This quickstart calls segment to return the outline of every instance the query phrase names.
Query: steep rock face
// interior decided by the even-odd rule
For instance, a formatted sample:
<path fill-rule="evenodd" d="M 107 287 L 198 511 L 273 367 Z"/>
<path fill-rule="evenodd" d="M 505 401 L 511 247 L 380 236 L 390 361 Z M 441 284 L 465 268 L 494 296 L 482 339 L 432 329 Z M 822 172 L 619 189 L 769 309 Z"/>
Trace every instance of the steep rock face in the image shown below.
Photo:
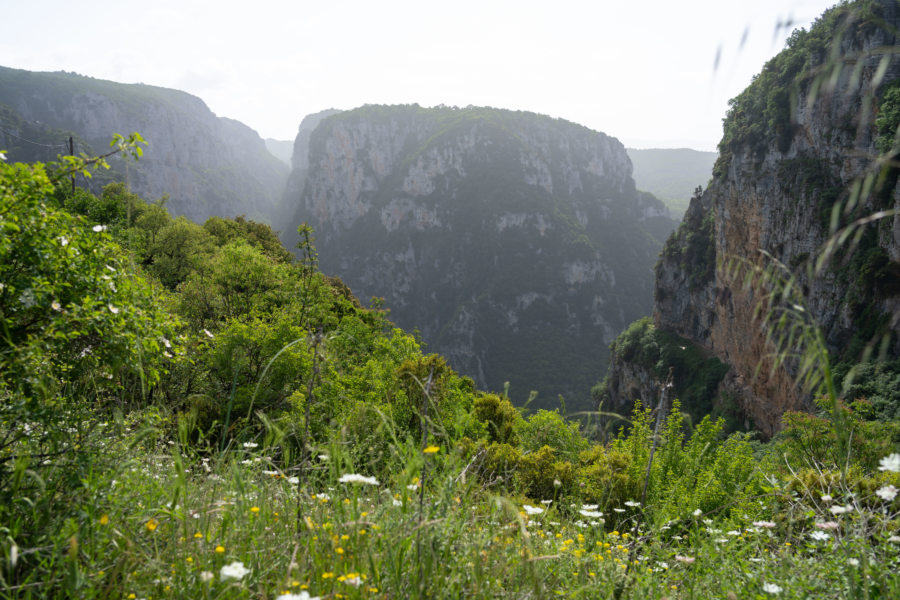
<path fill-rule="evenodd" d="M 113 133 L 129 134 L 137 130 L 149 143 L 140 162 L 126 166 L 119 160 L 112 161 L 113 168 L 128 179 L 132 190 L 148 199 L 169 195 L 167 207 L 173 212 L 201 222 L 211 215 L 230 216 L 241 214 L 268 221 L 283 191 L 289 169 L 269 153 L 262 139 L 250 128 L 237 121 L 216 117 L 200 99 L 183 92 L 138 84 L 126 85 L 65 73 L 38 73 L 0 67 L 0 103 L 9 106 L 22 119 L 72 131 L 88 143 L 94 152 L 101 153 L 107 148 Z"/>
<path fill-rule="evenodd" d="M 762 249 L 795 271 L 806 294 L 805 307 L 820 325 L 834 359 L 856 360 L 859 348 L 878 328 L 898 330 L 900 222 L 896 216 L 870 225 L 855 251 L 842 250 L 823 274 L 809 279 L 802 268 L 830 236 L 832 207 L 858 198 L 858 204 L 841 223 L 887 208 L 900 208 L 896 170 L 884 169 L 878 158 L 876 118 L 887 89 L 898 84 L 900 60 L 890 51 L 896 42 L 892 33 L 900 23 L 896 2 L 868 0 L 830 10 L 807 32 L 795 33 L 787 49 L 765 66 L 761 75 L 731 106 L 711 187 L 692 200 L 681 227 L 668 241 L 656 270 L 655 325 L 699 344 L 732 367 L 721 390 L 737 399 L 742 415 L 766 435 L 778 430 L 783 411 L 810 408 L 810 399 L 794 382 L 796 372 L 792 364 L 772 370 L 770 358 L 774 348 L 757 313 L 763 290 L 746 286 L 741 260 L 760 265 L 775 264 L 761 255 Z M 854 191 L 868 176 L 875 185 L 871 193 Z M 888 350 L 895 356 L 900 352 L 895 335 Z M 838 43 L 839 57 L 833 62 L 827 58 Z"/>
<path fill-rule="evenodd" d="M 651 267 L 664 237 L 674 226 L 664 206 L 652 196 L 635 191 L 629 159 L 618 140 L 574 124 L 532 114 L 477 108 L 462 109 L 405 107 L 367 107 L 326 117 L 310 135 L 307 159 L 299 135 L 291 181 L 296 183 L 302 170 L 302 187 L 294 187 L 292 227 L 304 221 L 314 226 L 322 270 L 341 277 L 360 297 L 383 296 L 394 320 L 405 328 L 417 328 L 430 349 L 446 356 L 454 367 L 488 388 L 499 389 L 509 380 L 514 398 L 523 402 L 531 389 L 539 392 L 537 405 L 557 405 L 557 394 L 565 394 L 569 407 L 587 405 L 587 394 L 598 366 L 606 362 L 605 348 L 624 324 L 650 311 Z M 293 247 L 295 236 L 287 235 L 286 244 Z"/>

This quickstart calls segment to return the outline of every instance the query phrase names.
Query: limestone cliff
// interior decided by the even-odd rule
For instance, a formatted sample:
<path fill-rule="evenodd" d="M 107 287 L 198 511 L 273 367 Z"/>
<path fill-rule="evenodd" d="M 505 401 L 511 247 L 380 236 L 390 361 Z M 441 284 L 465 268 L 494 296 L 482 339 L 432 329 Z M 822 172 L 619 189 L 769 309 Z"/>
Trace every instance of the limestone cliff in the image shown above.
<path fill-rule="evenodd" d="M 865 342 L 887 331 L 897 332 L 900 303 L 900 221 L 896 216 L 870 225 L 856 247 L 845 246 L 821 275 L 806 277 L 804 267 L 831 235 L 833 213 L 842 216 L 838 226 L 879 210 L 900 208 L 896 169 L 885 163 L 879 149 L 891 148 L 897 124 L 883 120 L 896 109 L 888 92 L 900 85 L 900 58 L 895 51 L 900 15 L 896 1 L 865 0 L 830 9 L 809 31 L 795 31 L 784 51 L 769 62 L 747 90 L 732 101 L 713 181 L 707 190 L 693 198 L 682 225 L 667 242 L 656 272 L 654 319 L 658 329 L 682 336 L 732 367 L 719 388 L 719 396 L 731 396 L 747 423 L 768 435 L 778 430 L 784 410 L 810 408 L 810 397 L 795 385 L 793 364 L 773 370 L 768 358 L 774 350 L 756 313 L 763 290 L 746 285 L 741 260 L 765 266 L 775 264 L 761 255 L 763 249 L 794 271 L 805 294 L 805 307 L 820 325 L 834 360 L 856 361 Z M 635 379 L 634 371 L 621 369 L 610 373 L 609 380 Z M 891 356 L 900 354 L 896 334 L 886 348 Z M 625 405 L 633 399 L 617 397 L 616 402 Z"/>
<path fill-rule="evenodd" d="M 149 143 L 140 162 L 126 166 L 120 160 L 111 164 L 121 178 L 128 178 L 131 188 L 140 195 L 153 199 L 168 195 L 168 208 L 175 214 L 182 214 L 201 222 L 210 215 L 231 216 L 245 214 L 252 218 L 268 221 L 281 196 L 289 169 L 268 152 L 264 142 L 253 130 L 239 122 L 214 115 L 200 99 L 183 92 L 139 84 L 122 84 L 66 73 L 39 73 L 0 67 L 0 104 L 8 106 L 19 121 L 72 131 L 86 143 L 75 150 L 101 153 L 106 149 L 113 133 L 128 134 L 137 130 Z"/>
<path fill-rule="evenodd" d="M 325 117 L 311 133 L 307 147 L 299 134 L 294 156 L 291 229 L 306 221 L 315 228 L 322 271 L 341 277 L 360 297 L 383 296 L 394 320 L 406 329 L 417 328 L 431 350 L 445 355 L 454 367 L 487 388 L 500 389 L 509 380 L 514 400 L 524 401 L 532 389 L 540 392 L 536 405 L 558 406 L 557 394 L 566 396 L 568 408 L 585 407 L 593 375 L 606 362 L 606 347 L 626 323 L 650 311 L 652 266 L 664 237 L 674 226 L 663 203 L 634 189 L 630 162 L 621 143 L 611 137 L 568 122 L 532 114 L 481 108 L 366 107 Z M 286 236 L 286 246 L 294 246 L 294 237 Z"/>

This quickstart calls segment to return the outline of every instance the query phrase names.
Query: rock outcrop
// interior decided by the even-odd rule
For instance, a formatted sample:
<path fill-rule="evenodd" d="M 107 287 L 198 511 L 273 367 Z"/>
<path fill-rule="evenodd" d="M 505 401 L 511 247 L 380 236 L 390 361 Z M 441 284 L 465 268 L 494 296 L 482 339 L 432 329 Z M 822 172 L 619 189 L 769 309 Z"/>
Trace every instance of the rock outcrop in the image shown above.
<path fill-rule="evenodd" d="M 132 190 L 149 200 L 168 195 L 167 206 L 171 212 L 201 222 L 211 215 L 230 217 L 240 214 L 269 222 L 282 195 L 289 168 L 268 152 L 264 142 L 255 131 L 237 121 L 215 116 L 200 99 L 180 91 L 138 84 L 121 84 L 68 73 L 39 73 L 0 67 L 0 103 L 10 108 L 20 121 L 74 132 L 95 153 L 104 153 L 114 132 L 127 135 L 137 130 L 148 143 L 140 162 L 126 165 L 120 160 L 110 162 L 120 178 L 127 178 Z M 87 150 L 82 145 L 75 152 Z"/>
<path fill-rule="evenodd" d="M 630 162 L 621 143 L 611 137 L 568 122 L 532 114 L 481 108 L 366 107 L 324 117 L 304 144 L 305 129 L 298 136 L 287 202 L 294 206 L 291 231 L 302 221 L 314 226 L 322 271 L 340 277 L 361 297 L 382 296 L 394 320 L 405 329 L 417 328 L 430 349 L 445 355 L 456 369 L 474 378 L 482 386 L 499 390 L 509 380 L 513 398 L 522 403 L 533 389 L 540 393 L 535 405 L 558 406 L 557 394 L 565 395 L 568 408 L 585 407 L 597 368 L 605 364 L 608 345 L 625 324 L 650 311 L 652 266 L 664 238 L 674 226 L 663 203 L 635 189 Z M 296 239 L 288 234 L 285 245 L 293 247 Z"/>
<path fill-rule="evenodd" d="M 831 9 L 808 31 L 795 32 L 785 50 L 766 65 L 750 87 L 733 101 L 726 123 L 714 178 L 708 189 L 693 198 L 681 227 L 668 240 L 656 270 L 654 319 L 657 327 L 693 342 L 731 366 L 719 392 L 736 400 L 746 421 L 767 436 L 778 430 L 784 411 L 811 408 L 811 395 L 796 384 L 797 363 L 790 360 L 774 369 L 771 358 L 779 338 L 759 317 L 760 302 L 768 289 L 746 284 L 748 267 L 773 267 L 779 261 L 795 273 L 805 309 L 821 329 L 833 360 L 856 361 L 867 342 L 894 331 L 886 348 L 891 356 L 900 354 L 897 337 L 900 302 L 900 221 L 896 215 L 870 224 L 855 246 L 846 243 L 820 274 L 806 271 L 832 233 L 832 215 L 840 216 L 839 227 L 883 209 L 900 209 L 896 170 L 882 159 L 897 151 L 893 138 L 898 124 L 884 121 L 898 103 L 887 92 L 900 86 L 900 57 L 895 52 L 900 15 L 896 1 L 864 0 Z M 620 374 L 634 381 L 632 370 Z M 616 398 L 620 405 L 634 399 Z M 621 376 L 611 371 L 610 380 Z"/>

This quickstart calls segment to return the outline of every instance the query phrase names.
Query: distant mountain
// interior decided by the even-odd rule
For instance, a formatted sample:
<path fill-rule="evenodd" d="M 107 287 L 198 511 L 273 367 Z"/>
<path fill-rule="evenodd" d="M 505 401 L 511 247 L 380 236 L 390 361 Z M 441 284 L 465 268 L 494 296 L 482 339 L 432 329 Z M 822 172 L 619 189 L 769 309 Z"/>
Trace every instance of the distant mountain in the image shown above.
<path fill-rule="evenodd" d="M 115 177 L 128 180 L 134 192 L 151 199 L 167 195 L 169 210 L 201 222 L 211 215 L 232 216 L 245 213 L 248 217 L 269 221 L 282 194 L 289 168 L 272 155 L 256 132 L 239 122 L 215 116 L 200 99 L 180 91 L 140 84 L 121 84 L 64 72 L 42 73 L 0 67 L 0 145 L 10 149 L 10 160 L 53 159 L 59 153 L 66 153 L 58 136 L 61 130 L 74 133 L 79 142 L 76 152 L 100 153 L 106 149 L 114 133 L 128 134 L 137 130 L 149 143 L 140 162 L 126 165 L 119 159 L 112 162 Z"/>
<path fill-rule="evenodd" d="M 267 148 L 271 154 L 289 166 L 291 163 L 291 157 L 293 150 L 294 142 L 289 140 L 278 140 L 270 138 L 266 138 L 264 141 Z"/>
<path fill-rule="evenodd" d="M 637 188 L 651 193 L 666 203 L 676 218 L 680 218 L 686 211 L 694 191 L 699 186 L 706 187 L 712 176 L 712 170 L 718 153 L 699 151 L 685 148 L 677 149 L 636 149 L 628 148 L 626 151 L 633 164 L 633 174 Z"/>
<path fill-rule="evenodd" d="M 649 314 L 652 300 L 652 268 L 664 239 L 675 225 L 662 201 L 636 190 L 625 149 L 618 140 L 579 125 L 534 114 L 483 108 L 422 108 L 414 106 L 370 106 L 304 121 L 297 138 L 285 209 L 293 208 L 284 237 L 288 248 L 296 245 L 295 225 L 306 221 L 315 228 L 321 269 L 344 280 L 360 298 L 383 297 L 393 319 L 404 329 L 418 328 L 429 349 L 446 356 L 454 367 L 488 388 L 499 390 L 509 380 L 513 399 L 522 404 L 533 389 L 540 393 L 533 406 L 558 406 L 558 393 L 566 396 L 568 409 L 588 408 L 589 389 L 606 365 L 609 342 L 632 319 Z"/>

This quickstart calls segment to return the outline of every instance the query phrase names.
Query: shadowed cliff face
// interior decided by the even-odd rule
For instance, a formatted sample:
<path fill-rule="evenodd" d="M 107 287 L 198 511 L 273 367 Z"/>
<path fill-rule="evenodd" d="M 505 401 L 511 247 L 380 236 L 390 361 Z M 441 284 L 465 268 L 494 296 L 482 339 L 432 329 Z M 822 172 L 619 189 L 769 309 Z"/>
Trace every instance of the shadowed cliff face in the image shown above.
<path fill-rule="evenodd" d="M 295 186 L 286 201 L 295 203 L 291 229 L 306 221 L 315 228 L 322 271 L 341 277 L 360 297 L 383 296 L 394 320 L 404 328 L 417 328 L 431 350 L 445 355 L 456 369 L 475 378 L 480 385 L 499 390 L 509 380 L 513 398 L 522 403 L 532 389 L 539 391 L 537 405 L 558 406 L 557 394 L 566 395 L 568 408 L 585 405 L 598 368 L 605 364 L 607 345 L 626 323 L 650 311 L 652 266 L 663 239 L 673 225 L 664 206 L 651 196 L 635 191 L 629 159 L 618 140 L 574 124 L 532 114 L 486 109 L 419 108 L 411 107 L 366 107 L 325 118 L 311 134 L 308 150 L 292 176 Z M 294 246 L 294 237 L 286 236 L 286 245 Z"/>
<path fill-rule="evenodd" d="M 19 119 L 73 132 L 96 153 L 103 153 L 114 133 L 128 134 L 137 130 L 149 143 L 140 161 L 126 166 L 119 160 L 110 161 L 119 178 L 127 177 L 133 191 L 151 200 L 168 194 L 167 207 L 174 213 L 201 222 L 211 215 L 231 217 L 242 213 L 252 218 L 269 221 L 282 194 L 289 169 L 268 152 L 262 139 L 250 128 L 237 121 L 216 117 L 200 99 L 183 92 L 138 84 L 120 84 L 67 73 L 38 73 L 0 67 L 0 103 L 9 106 Z"/>
<path fill-rule="evenodd" d="M 693 341 L 732 367 L 719 390 L 735 399 L 748 422 L 769 436 L 779 428 L 783 411 L 810 408 L 810 398 L 794 384 L 794 362 L 773 370 L 769 358 L 775 350 L 757 313 L 763 290 L 745 286 L 744 272 L 734 268 L 736 259 L 758 264 L 775 264 L 762 258 L 763 249 L 797 273 L 806 295 L 806 306 L 823 330 L 833 359 L 855 360 L 863 339 L 876 333 L 875 322 L 898 331 L 898 286 L 887 283 L 896 275 L 900 248 L 900 221 L 895 217 L 870 226 L 853 253 L 849 247 L 838 255 L 822 275 L 811 279 L 802 275 L 807 262 L 829 237 L 831 207 L 857 197 L 853 188 L 868 177 L 874 188 L 858 196 L 860 205 L 843 217 L 842 223 L 887 208 L 900 208 L 895 171 L 885 170 L 879 160 L 876 119 L 886 90 L 898 83 L 900 59 L 887 52 L 896 43 L 891 33 L 900 23 L 894 2 L 866 1 L 827 13 L 810 31 L 795 35 L 788 49 L 769 63 L 751 87 L 735 100 L 726 123 L 714 180 L 706 191 L 693 199 L 682 226 L 669 240 L 656 270 L 654 315 L 657 327 Z M 641 379 L 620 369 L 612 378 Z M 840 53 L 835 61 L 828 60 L 835 43 Z M 895 356 L 900 353 L 895 337 L 889 351 Z M 617 402 L 625 406 L 631 399 L 618 397 Z M 626 382 L 617 382 L 616 389 L 627 389 Z"/>

